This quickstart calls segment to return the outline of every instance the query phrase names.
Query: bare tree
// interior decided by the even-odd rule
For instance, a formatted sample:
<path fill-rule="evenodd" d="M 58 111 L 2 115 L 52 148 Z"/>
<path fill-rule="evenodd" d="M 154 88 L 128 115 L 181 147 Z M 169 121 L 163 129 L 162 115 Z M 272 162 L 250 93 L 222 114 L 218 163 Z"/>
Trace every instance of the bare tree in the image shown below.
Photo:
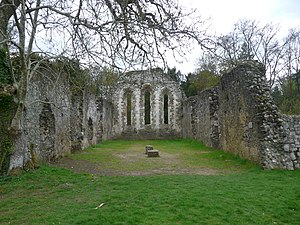
<path fill-rule="evenodd" d="M 239 60 L 257 60 L 265 65 L 266 69 L 266 74 L 269 80 L 271 88 L 279 76 L 283 74 L 286 67 L 286 65 L 283 60 L 286 48 L 289 44 L 291 40 L 291 36 L 282 41 L 278 38 L 279 26 L 271 24 L 260 25 L 260 23 L 254 20 L 240 20 L 235 24 L 232 32 L 224 36 L 218 37 L 215 43 L 215 51 L 211 54 L 219 59 L 219 64 L 223 70 L 231 69 Z"/>
<path fill-rule="evenodd" d="M 284 60 L 287 67 L 285 68 L 287 68 L 286 76 L 290 76 L 292 74 L 299 72 L 300 68 L 300 30 L 295 29 L 291 29 L 289 32 L 289 33 L 286 38 L 286 42 L 287 42 L 283 51 L 284 53 Z"/>
<path fill-rule="evenodd" d="M 45 1 L 21 0 L 17 1 L 11 0 L 1 0 L 0 7 L 0 39 L 1 47 L 6 49 L 10 61 L 16 54 L 19 61 L 19 79 L 15 76 L 11 60 L 9 64 L 14 82 L 18 95 L 18 107 L 11 124 L 11 131 L 16 134 L 20 129 L 20 119 L 24 109 L 28 89 L 28 85 L 38 69 L 45 61 L 61 57 L 75 58 L 85 63 L 96 62 L 104 66 L 110 65 L 118 69 L 131 68 L 137 65 L 146 65 L 150 67 L 158 63 L 165 63 L 165 54 L 168 49 L 180 55 L 192 40 L 204 47 L 206 41 L 204 23 L 198 16 L 189 24 L 185 22 L 191 17 L 192 13 L 184 11 L 175 0 L 73 0 L 49 0 Z M 41 57 L 33 58 L 38 53 Z"/>

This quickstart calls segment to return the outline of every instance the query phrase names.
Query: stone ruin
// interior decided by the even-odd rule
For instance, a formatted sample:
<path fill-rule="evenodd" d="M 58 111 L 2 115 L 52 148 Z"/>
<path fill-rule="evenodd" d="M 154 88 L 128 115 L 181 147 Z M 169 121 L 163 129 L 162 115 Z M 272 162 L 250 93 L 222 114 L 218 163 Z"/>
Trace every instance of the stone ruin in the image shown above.
<path fill-rule="evenodd" d="M 204 91 L 184 102 L 183 111 L 183 124 L 182 129 L 184 138 L 192 138 L 203 141 L 206 145 L 233 153 L 257 163 L 266 169 L 273 169 L 278 168 L 291 170 L 300 168 L 300 116 L 292 116 L 282 115 L 273 101 L 270 94 L 270 90 L 267 85 L 264 66 L 256 61 L 242 61 L 238 66 L 222 76 L 221 80 L 218 86 Z"/>
<path fill-rule="evenodd" d="M 158 139 L 181 138 L 182 122 L 182 106 L 184 95 L 178 84 L 166 76 L 160 71 L 156 71 L 156 73 L 149 71 L 134 71 L 124 75 L 118 85 L 118 91 L 115 92 L 113 96 L 114 101 L 113 102 L 114 111 L 113 118 L 114 124 L 112 128 L 112 133 L 115 138 L 132 139 Z"/>
<path fill-rule="evenodd" d="M 278 168 L 291 170 L 300 168 L 300 116 L 292 116 L 282 115 L 274 104 L 265 77 L 265 71 L 263 65 L 254 61 L 243 61 L 234 69 L 223 75 L 218 86 L 204 91 L 187 99 L 178 84 L 158 71 L 137 71 L 126 74 L 119 82 L 111 100 L 91 93 L 87 90 L 76 93 L 72 93 L 66 77 L 56 78 L 55 86 L 49 79 L 41 78 L 35 80 L 30 84 L 27 99 L 27 104 L 22 121 L 22 133 L 15 141 L 15 149 L 10 158 L 9 169 L 23 168 L 27 165 L 31 165 L 33 161 L 50 161 L 104 140 L 120 138 L 131 139 L 152 139 L 191 138 L 202 141 L 208 146 L 228 151 L 257 163 L 266 169 Z"/>

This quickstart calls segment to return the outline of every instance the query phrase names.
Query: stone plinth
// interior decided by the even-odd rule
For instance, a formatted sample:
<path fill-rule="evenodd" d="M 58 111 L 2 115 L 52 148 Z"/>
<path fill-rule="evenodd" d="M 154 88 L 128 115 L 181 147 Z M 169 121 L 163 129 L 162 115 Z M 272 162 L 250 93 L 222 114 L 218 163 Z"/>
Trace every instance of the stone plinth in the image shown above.
<path fill-rule="evenodd" d="M 145 148 L 145 154 L 149 154 L 148 153 L 149 150 L 153 150 L 153 146 L 151 145 L 147 145 Z"/>
<path fill-rule="evenodd" d="M 152 149 L 154 150 L 148 150 L 148 154 L 147 152 L 148 157 L 159 157 L 159 150 L 158 150 Z"/>

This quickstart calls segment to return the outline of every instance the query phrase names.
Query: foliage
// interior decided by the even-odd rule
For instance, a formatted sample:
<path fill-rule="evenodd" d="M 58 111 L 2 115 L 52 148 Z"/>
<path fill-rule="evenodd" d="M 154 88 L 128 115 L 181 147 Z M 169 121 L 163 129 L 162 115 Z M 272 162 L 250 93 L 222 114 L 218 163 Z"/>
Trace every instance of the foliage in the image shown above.
<path fill-rule="evenodd" d="M 283 171 L 279 170 L 265 171 L 256 169 L 244 172 L 219 175 L 175 175 L 153 176 L 101 176 L 89 174 L 77 174 L 61 168 L 42 166 L 39 170 L 31 171 L 16 177 L 0 177 L 0 224 L 7 224 L 213 224 L 298 224 L 300 219 L 300 204 L 299 193 L 300 171 Z M 175 155 L 186 150 L 194 153 L 185 157 L 191 161 L 192 166 L 203 153 L 211 150 L 194 141 L 178 141 L 153 141 L 160 149 L 165 149 Z M 102 162 L 101 157 L 112 156 L 124 147 L 123 153 L 131 149 L 132 141 L 111 141 L 88 149 L 89 154 L 94 151 L 94 161 Z M 236 164 L 236 168 L 240 169 L 240 164 L 235 162 L 234 158 L 222 155 L 216 151 L 212 151 L 206 159 L 206 165 L 210 165 L 213 160 Z M 147 142 L 139 141 L 140 145 Z M 122 169 L 122 164 L 118 167 Z M 87 154 L 79 154 L 83 156 Z"/>
<path fill-rule="evenodd" d="M 272 95 L 274 100 L 277 104 L 282 113 L 284 113 L 290 115 L 300 115 L 300 72 L 297 73 L 292 75 L 284 79 L 281 79 L 280 87 L 276 86 L 276 87 L 272 89 Z"/>
<path fill-rule="evenodd" d="M 13 141 L 10 135 L 8 128 L 10 124 L 15 108 L 15 104 L 13 100 L 13 96 L 10 95 L 6 93 L 0 93 L 0 119 L 1 117 L 0 124 L 0 175 L 5 173 L 7 171 L 9 164 L 9 158 L 13 150 Z"/>
<path fill-rule="evenodd" d="M 110 67 L 94 67 L 90 69 L 90 75 L 92 79 L 94 87 L 100 95 L 105 96 L 105 97 L 110 99 L 114 93 L 117 87 L 118 82 L 120 78 L 118 71 Z"/>
<path fill-rule="evenodd" d="M 88 85 L 91 85 L 91 78 L 86 70 L 82 69 L 78 61 L 74 59 L 65 59 L 62 61 L 58 61 L 57 64 L 58 68 L 61 67 L 63 72 L 67 74 L 69 78 L 70 85 L 71 91 L 73 95 L 80 94 L 85 90 Z"/>
<path fill-rule="evenodd" d="M 186 76 L 186 80 L 182 82 L 181 86 L 188 97 L 191 96 L 197 95 L 200 92 L 206 89 L 216 86 L 219 82 L 220 77 L 211 72 L 207 70 L 203 70 L 196 73 L 190 73 Z"/>
<path fill-rule="evenodd" d="M 183 76 L 180 70 L 177 70 L 176 67 L 170 68 L 168 66 L 167 71 L 167 76 L 168 76 L 174 81 L 178 83 L 180 83 L 180 80 L 181 82 Z"/>

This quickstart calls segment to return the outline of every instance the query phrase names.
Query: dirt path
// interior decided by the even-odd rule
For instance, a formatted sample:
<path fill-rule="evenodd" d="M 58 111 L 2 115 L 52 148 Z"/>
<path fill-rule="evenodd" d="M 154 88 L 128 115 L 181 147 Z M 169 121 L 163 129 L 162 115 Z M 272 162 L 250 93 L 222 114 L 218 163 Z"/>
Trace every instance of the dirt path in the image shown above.
<path fill-rule="evenodd" d="M 101 165 L 85 160 L 75 160 L 68 157 L 65 157 L 60 159 L 56 162 L 49 164 L 52 166 L 65 168 L 77 173 L 82 173 L 93 174 L 103 176 L 136 176 L 159 175 L 176 175 L 187 174 L 210 175 L 214 175 L 225 174 L 226 171 L 208 168 L 182 168 L 174 166 L 174 161 L 176 161 L 175 157 L 168 157 L 168 159 L 173 158 L 172 160 L 168 161 L 170 165 L 169 167 L 164 167 L 157 169 L 151 169 L 140 171 L 123 171 L 120 169 L 107 169 L 101 168 Z M 120 155 L 124 160 L 128 160 L 128 162 L 132 162 L 133 160 L 137 160 L 140 156 L 135 157 L 131 157 Z"/>

